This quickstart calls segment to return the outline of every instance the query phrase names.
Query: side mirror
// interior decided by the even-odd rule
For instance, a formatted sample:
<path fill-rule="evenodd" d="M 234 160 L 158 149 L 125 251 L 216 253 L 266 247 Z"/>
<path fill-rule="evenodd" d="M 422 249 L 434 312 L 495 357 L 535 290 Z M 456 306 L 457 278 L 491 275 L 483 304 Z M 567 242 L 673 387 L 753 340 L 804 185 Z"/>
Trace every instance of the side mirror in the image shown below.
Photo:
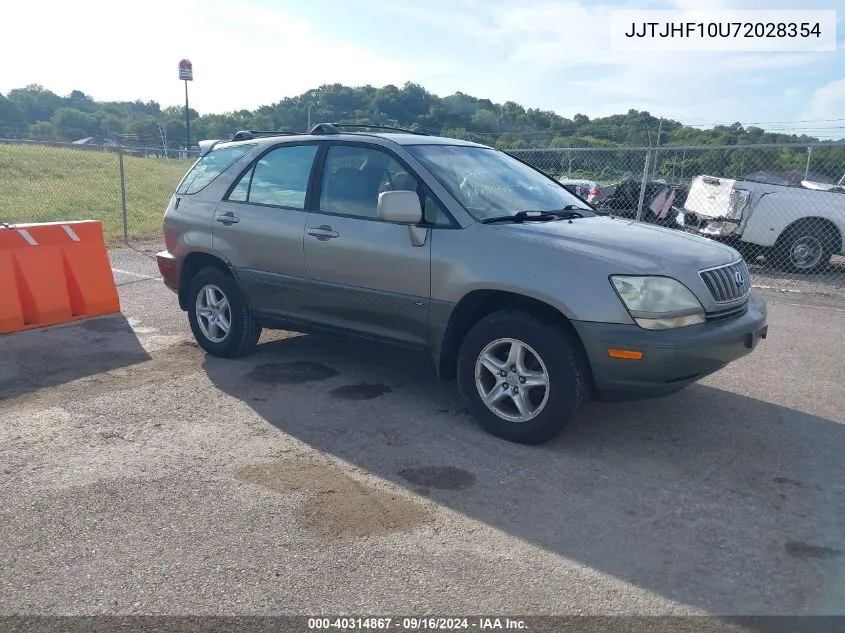
<path fill-rule="evenodd" d="M 377 206 L 377 214 L 379 219 L 390 222 L 401 224 L 419 224 L 422 220 L 422 210 L 419 197 L 415 191 L 387 191 L 379 194 Z"/>

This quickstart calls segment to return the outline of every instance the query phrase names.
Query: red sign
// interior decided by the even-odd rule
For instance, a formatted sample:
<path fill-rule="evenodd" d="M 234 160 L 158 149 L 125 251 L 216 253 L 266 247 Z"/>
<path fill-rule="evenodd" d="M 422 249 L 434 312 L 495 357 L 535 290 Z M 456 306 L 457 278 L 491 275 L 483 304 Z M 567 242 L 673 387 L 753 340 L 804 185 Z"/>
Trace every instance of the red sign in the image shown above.
<path fill-rule="evenodd" d="M 192 63 L 188 59 L 184 59 L 179 62 L 179 79 L 181 80 L 192 81 L 193 79 Z"/>

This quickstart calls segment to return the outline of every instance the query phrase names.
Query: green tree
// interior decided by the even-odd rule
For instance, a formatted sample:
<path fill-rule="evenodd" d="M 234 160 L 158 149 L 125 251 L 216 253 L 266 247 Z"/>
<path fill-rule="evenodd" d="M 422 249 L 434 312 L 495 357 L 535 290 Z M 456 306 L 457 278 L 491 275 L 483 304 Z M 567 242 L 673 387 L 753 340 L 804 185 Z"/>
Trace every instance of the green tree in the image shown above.
<path fill-rule="evenodd" d="M 55 137 L 52 123 L 47 121 L 40 121 L 29 126 L 28 138 L 35 140 L 49 140 Z"/>
<path fill-rule="evenodd" d="M 24 125 L 24 116 L 17 104 L 1 94 L 0 95 L 0 127 L 18 127 Z"/>
<path fill-rule="evenodd" d="M 592 119 L 582 112 L 569 119 L 551 111 L 531 108 L 509 100 L 501 104 L 461 92 L 445 96 L 434 95 L 418 84 L 409 81 L 400 87 L 389 85 L 380 87 L 325 84 L 255 109 L 202 115 L 190 110 L 192 142 L 205 138 L 227 138 L 239 129 L 267 129 L 306 131 L 310 106 L 312 122 L 344 122 L 369 125 L 391 125 L 482 142 L 512 149 L 523 147 L 641 147 L 658 144 L 662 148 L 685 145 L 724 145 L 782 143 L 810 144 L 817 140 L 809 136 L 768 132 L 757 126 L 744 127 L 738 123 L 701 130 L 633 108 L 625 113 Z M 185 136 L 185 115 L 182 106 L 164 107 L 154 101 L 99 102 L 78 89 L 62 97 L 35 83 L 0 96 L 0 125 L 18 124 L 22 133 L 45 135 L 47 122 L 57 139 L 115 132 L 128 135 L 146 143 L 159 142 L 161 124 L 170 142 L 182 147 Z M 722 150 L 693 152 L 684 159 L 684 174 L 692 173 L 690 169 L 733 171 L 765 162 L 764 157 L 741 153 L 733 160 Z M 768 154 L 768 167 L 794 168 L 807 158 L 803 149 Z M 670 172 L 677 162 L 671 152 L 659 152 L 656 167 L 659 174 Z M 824 156 L 829 168 L 819 163 L 820 170 L 837 171 L 842 149 Z M 622 154 L 612 160 L 625 160 Z"/>
<path fill-rule="evenodd" d="M 58 109 L 64 105 L 62 98 L 38 84 L 31 84 L 24 88 L 11 90 L 7 96 L 9 100 L 16 104 L 23 114 L 27 123 L 35 123 L 41 121 L 50 121 Z"/>
<path fill-rule="evenodd" d="M 69 141 L 77 140 L 94 135 L 98 130 L 98 123 L 95 117 L 78 109 L 67 107 L 62 107 L 57 110 L 52 118 L 53 132 L 56 138 Z"/>

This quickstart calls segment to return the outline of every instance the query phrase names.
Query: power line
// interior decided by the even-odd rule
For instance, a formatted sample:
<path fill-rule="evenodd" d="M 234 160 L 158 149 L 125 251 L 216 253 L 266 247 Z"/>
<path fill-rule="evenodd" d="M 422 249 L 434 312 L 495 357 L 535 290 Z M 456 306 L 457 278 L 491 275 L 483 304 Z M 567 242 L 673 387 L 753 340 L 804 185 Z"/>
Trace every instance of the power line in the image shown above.
<path fill-rule="evenodd" d="M 701 119 L 685 119 L 677 121 L 683 125 L 698 126 L 729 126 L 738 123 L 744 126 L 797 126 L 808 123 L 813 124 L 836 123 L 845 122 L 845 118 L 836 118 L 832 119 L 814 119 L 787 121 L 728 121 Z"/>

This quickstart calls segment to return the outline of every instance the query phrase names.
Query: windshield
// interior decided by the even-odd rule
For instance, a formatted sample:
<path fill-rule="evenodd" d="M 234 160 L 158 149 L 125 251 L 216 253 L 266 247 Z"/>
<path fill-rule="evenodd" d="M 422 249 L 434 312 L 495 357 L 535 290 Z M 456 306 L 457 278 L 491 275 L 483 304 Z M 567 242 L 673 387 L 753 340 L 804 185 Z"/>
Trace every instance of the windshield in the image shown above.
<path fill-rule="evenodd" d="M 592 211 L 586 202 L 570 193 L 561 185 L 505 153 L 490 148 L 466 146 L 438 145 L 414 145 L 406 147 L 464 207 L 478 221 L 496 217 L 514 215 L 522 211 L 558 211 L 568 207 Z"/>

